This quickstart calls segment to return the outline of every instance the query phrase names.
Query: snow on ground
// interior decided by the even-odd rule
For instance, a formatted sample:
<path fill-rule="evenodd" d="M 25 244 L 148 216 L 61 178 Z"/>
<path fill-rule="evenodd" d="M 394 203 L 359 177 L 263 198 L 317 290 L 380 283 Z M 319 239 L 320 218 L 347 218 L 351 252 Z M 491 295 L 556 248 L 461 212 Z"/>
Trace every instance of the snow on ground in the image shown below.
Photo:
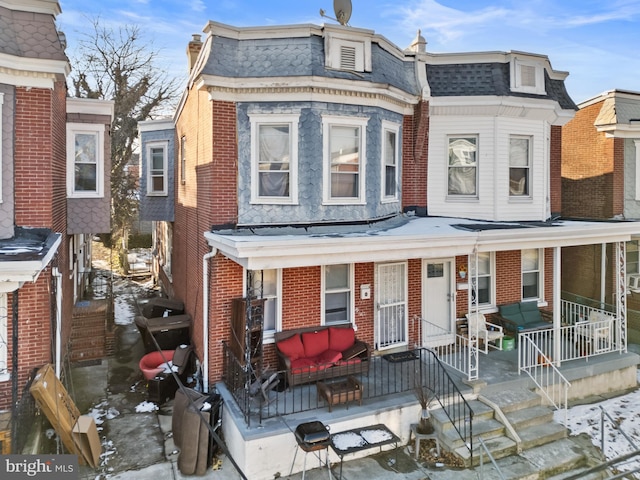
<path fill-rule="evenodd" d="M 151 281 L 144 283 L 138 283 L 129 279 L 122 278 L 114 281 L 113 285 L 114 301 L 114 322 L 118 325 L 124 325 L 131 324 L 134 320 L 135 316 L 139 314 L 137 302 L 142 299 L 149 298 L 150 294 L 154 287 Z"/>
<path fill-rule="evenodd" d="M 601 423 L 602 409 L 611 417 L 613 421 L 605 416 L 604 428 L 605 432 L 604 454 L 608 461 L 640 449 L 640 388 L 627 394 L 596 403 L 576 406 L 569 408 L 567 414 L 567 426 L 573 436 L 585 433 L 590 436 L 594 445 L 601 447 L 602 433 Z M 640 458 L 634 458 L 633 460 L 617 466 L 620 470 L 628 471 L 640 468 Z M 564 412 L 558 410 L 555 414 L 555 420 L 564 424 Z M 627 435 L 635 443 L 633 447 L 621 432 Z M 637 378 L 640 385 L 640 371 Z M 635 478 L 640 478 L 636 473 Z"/>

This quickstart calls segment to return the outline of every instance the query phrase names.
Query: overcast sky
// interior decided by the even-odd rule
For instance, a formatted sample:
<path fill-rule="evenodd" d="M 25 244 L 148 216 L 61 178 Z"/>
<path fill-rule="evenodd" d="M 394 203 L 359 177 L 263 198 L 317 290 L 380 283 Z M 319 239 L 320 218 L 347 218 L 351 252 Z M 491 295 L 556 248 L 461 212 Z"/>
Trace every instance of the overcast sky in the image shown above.
<path fill-rule="evenodd" d="M 547 55 L 554 69 L 570 72 L 566 82 L 569 93 L 577 104 L 610 89 L 640 90 L 640 0 L 530 0 L 526 1 L 496 0 L 405 0 L 352 0 L 353 9 L 349 24 L 354 27 L 373 30 L 401 48 L 408 47 L 419 28 L 428 43 L 426 50 L 437 53 L 515 50 Z M 59 27 L 68 37 L 68 52 L 71 56 L 78 37 L 90 27 L 90 20 L 99 16 L 104 23 L 115 26 L 120 24 L 137 25 L 162 55 L 162 63 L 172 75 L 186 77 L 186 47 L 193 33 L 200 33 L 209 20 L 236 26 L 256 26 L 309 23 L 336 23 L 319 15 L 320 8 L 333 17 L 333 0 L 140 0 L 59 0 L 63 12 L 58 18 Z"/>

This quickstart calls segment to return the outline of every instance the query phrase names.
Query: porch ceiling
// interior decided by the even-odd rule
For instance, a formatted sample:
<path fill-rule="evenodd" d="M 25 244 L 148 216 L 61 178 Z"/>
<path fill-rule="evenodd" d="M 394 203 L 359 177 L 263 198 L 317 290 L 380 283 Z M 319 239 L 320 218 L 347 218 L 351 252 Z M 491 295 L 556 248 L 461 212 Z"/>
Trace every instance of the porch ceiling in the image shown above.
<path fill-rule="evenodd" d="M 240 228 L 205 232 L 204 236 L 211 248 L 246 268 L 254 270 L 263 269 L 299 267 L 341 263 L 398 261 L 416 258 L 442 258 L 471 254 L 475 251 L 497 251 L 574 246 L 629 241 L 632 235 L 640 233 L 640 222 L 611 221 L 599 222 L 558 220 L 551 222 L 485 222 L 456 218 L 399 216 L 379 223 L 363 225 L 264 227 L 260 228 Z"/>

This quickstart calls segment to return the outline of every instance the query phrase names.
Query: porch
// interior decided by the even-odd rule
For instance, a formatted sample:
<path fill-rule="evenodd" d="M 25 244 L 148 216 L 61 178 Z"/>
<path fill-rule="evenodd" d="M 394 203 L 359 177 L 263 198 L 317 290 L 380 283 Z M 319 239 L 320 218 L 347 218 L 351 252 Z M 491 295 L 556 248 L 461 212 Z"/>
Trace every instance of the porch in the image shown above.
<path fill-rule="evenodd" d="M 273 472 L 288 472 L 296 443 L 292 432 L 298 424 L 317 419 L 329 427 L 333 433 L 364 426 L 383 423 L 401 439 L 401 444 L 408 442 L 411 424 L 418 420 L 421 409 L 413 390 L 419 377 L 438 392 L 438 405 L 434 408 L 445 410 L 461 437 L 465 438 L 470 449 L 474 449 L 473 418 L 474 414 L 467 402 L 489 392 L 520 388 L 537 389 L 533 378 L 518 373 L 519 350 L 505 351 L 493 350 L 478 357 L 480 376 L 477 380 L 469 381 L 465 375 L 443 364 L 431 350 L 419 348 L 411 351 L 419 358 L 394 363 L 380 355 L 374 355 L 368 376 L 359 376 L 362 386 L 362 406 L 356 402 L 334 405 L 331 412 L 322 398 L 318 398 L 316 384 L 303 385 L 281 391 L 272 388 L 266 398 L 260 394 L 247 397 L 229 388 L 229 382 L 216 385 L 225 400 L 223 431 L 231 453 L 250 478 L 273 478 L 255 470 L 255 465 L 269 465 Z M 621 391 L 636 386 L 636 368 L 639 358 L 635 353 L 609 352 L 601 355 L 565 361 L 557 369 L 570 382 L 569 399 L 578 399 L 593 395 Z M 249 419 L 243 409 L 248 397 Z M 258 457 L 270 460 L 261 462 Z"/>

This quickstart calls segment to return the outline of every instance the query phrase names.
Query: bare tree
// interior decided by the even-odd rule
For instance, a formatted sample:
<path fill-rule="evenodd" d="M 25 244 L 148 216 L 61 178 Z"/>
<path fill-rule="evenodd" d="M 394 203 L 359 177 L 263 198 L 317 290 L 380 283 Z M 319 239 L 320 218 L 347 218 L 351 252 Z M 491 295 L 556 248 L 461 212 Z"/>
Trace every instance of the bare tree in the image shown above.
<path fill-rule="evenodd" d="M 74 69 L 71 76 L 71 89 L 76 97 L 113 100 L 115 104 L 111 143 L 112 166 L 111 175 L 112 212 L 111 243 L 123 254 L 121 247 L 125 246 L 131 223 L 137 211 L 136 178 L 129 174 L 126 168 L 134 156 L 139 121 L 152 119 L 163 112 L 167 112 L 178 91 L 179 82 L 175 77 L 171 77 L 157 65 L 159 52 L 143 40 L 138 26 L 128 25 L 120 27 L 116 30 L 103 25 L 99 17 L 91 20 L 93 32 L 85 35 L 78 43 L 76 54 L 72 62 Z"/>

